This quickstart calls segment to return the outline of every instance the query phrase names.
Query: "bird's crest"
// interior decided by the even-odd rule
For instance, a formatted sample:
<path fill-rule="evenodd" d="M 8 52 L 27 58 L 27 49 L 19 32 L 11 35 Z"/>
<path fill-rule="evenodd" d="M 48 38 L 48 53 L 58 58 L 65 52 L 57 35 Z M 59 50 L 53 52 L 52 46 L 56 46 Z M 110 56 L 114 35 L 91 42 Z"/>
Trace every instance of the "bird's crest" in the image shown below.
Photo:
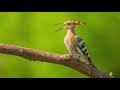
<path fill-rule="evenodd" d="M 69 23 L 73 23 L 76 24 L 74 23 L 80 24 L 80 22 L 78 21 L 69 20 L 65 22 L 64 21 L 64 25 Z"/>
<path fill-rule="evenodd" d="M 64 21 L 64 25 L 72 24 L 77 25 L 85 25 L 86 23 L 78 21 L 69 20 L 65 22 Z"/>
<path fill-rule="evenodd" d="M 64 25 L 72 24 L 77 25 L 85 25 L 86 23 L 81 22 L 77 21 L 69 20 L 65 22 L 64 21 Z M 59 29 L 54 32 L 56 32 L 64 28 L 59 28 Z M 53 24 L 56 25 L 60 25 L 62 23 L 58 24 Z"/>

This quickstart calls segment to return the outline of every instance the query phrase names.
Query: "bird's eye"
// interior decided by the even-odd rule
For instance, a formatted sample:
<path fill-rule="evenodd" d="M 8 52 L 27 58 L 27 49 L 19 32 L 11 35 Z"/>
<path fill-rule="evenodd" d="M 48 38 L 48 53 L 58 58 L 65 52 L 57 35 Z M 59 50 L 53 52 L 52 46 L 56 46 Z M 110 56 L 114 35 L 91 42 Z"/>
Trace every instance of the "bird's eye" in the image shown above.
<path fill-rule="evenodd" d="M 70 25 L 70 23 L 67 23 L 67 25 Z"/>

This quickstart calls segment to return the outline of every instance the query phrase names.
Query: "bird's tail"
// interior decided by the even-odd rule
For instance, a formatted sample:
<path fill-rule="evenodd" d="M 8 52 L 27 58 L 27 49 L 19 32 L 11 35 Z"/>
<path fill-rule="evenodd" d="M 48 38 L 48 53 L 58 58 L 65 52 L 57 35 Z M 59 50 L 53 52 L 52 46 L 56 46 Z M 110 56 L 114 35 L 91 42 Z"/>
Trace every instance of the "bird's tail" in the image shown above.
<path fill-rule="evenodd" d="M 96 68 L 96 66 L 92 64 L 90 57 L 88 57 L 88 58 L 90 65 Z"/>
<path fill-rule="evenodd" d="M 92 64 L 89 64 L 92 66 L 96 68 L 96 66 Z"/>

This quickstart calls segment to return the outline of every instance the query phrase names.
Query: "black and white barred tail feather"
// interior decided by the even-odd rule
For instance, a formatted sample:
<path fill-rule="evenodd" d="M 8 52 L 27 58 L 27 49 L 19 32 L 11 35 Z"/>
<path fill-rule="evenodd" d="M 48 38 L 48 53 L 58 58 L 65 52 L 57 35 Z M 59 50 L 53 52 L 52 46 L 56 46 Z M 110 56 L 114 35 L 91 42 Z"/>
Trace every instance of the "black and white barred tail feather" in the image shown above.
<path fill-rule="evenodd" d="M 96 66 L 92 64 L 91 60 L 90 59 L 90 57 L 88 57 L 89 62 L 90 61 L 90 65 L 96 68 Z"/>

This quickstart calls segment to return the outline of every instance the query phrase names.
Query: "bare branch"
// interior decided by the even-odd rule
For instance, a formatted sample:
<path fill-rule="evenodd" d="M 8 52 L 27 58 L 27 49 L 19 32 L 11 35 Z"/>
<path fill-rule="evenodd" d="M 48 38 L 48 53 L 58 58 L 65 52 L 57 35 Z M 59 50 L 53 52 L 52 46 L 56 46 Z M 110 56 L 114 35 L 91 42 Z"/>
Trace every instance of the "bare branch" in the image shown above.
<path fill-rule="evenodd" d="M 90 77 L 95 78 L 113 78 L 112 76 L 103 72 L 102 71 L 95 68 L 80 61 L 79 63 L 75 58 L 74 58 L 71 56 L 67 54 L 58 54 L 49 52 L 45 52 L 40 50 L 36 50 L 28 48 L 20 47 L 21 46 L 16 46 L 5 44 L 0 44 L 0 53 L 13 55 L 22 57 L 31 61 L 36 61 L 47 62 L 57 64 L 63 65 L 71 68 L 80 72 L 81 73 L 82 73 Z"/>

